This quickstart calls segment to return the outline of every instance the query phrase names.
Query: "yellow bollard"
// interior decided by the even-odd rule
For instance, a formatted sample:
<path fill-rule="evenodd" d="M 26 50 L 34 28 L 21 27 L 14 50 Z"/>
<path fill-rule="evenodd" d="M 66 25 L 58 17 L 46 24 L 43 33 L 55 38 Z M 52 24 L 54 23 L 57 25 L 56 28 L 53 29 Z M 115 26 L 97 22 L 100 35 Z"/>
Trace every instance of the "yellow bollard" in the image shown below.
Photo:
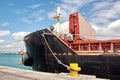
<path fill-rule="evenodd" d="M 66 68 L 69 70 L 70 70 L 70 76 L 74 77 L 78 77 L 78 73 L 81 69 L 80 66 L 79 68 L 77 63 L 70 63 L 70 67 Z"/>

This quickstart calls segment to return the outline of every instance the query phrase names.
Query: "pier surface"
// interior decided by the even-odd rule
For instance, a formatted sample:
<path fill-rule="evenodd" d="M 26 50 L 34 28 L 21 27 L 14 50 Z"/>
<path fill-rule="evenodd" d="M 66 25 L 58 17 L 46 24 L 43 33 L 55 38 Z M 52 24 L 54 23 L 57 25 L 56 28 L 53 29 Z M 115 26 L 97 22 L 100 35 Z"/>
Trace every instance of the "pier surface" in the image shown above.
<path fill-rule="evenodd" d="M 50 73 L 40 72 L 28 70 L 21 69 L 8 67 L 4 66 L 0 66 L 0 80 L 109 80 L 107 79 L 96 78 L 95 76 L 90 75 L 86 75 L 80 74 L 79 77 L 74 78 L 70 76 L 66 73 L 54 74 L 56 73 Z"/>

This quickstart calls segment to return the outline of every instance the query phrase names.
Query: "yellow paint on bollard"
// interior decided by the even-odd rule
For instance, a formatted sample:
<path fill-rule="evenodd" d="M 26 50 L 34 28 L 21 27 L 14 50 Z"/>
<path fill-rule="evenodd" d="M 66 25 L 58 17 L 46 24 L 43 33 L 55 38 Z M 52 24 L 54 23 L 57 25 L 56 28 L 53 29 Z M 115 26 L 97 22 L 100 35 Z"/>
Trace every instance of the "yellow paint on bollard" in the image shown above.
<path fill-rule="evenodd" d="M 81 69 L 80 66 L 79 68 L 77 63 L 70 63 L 70 67 L 66 68 L 70 71 L 70 76 L 74 77 L 78 77 L 78 73 Z"/>

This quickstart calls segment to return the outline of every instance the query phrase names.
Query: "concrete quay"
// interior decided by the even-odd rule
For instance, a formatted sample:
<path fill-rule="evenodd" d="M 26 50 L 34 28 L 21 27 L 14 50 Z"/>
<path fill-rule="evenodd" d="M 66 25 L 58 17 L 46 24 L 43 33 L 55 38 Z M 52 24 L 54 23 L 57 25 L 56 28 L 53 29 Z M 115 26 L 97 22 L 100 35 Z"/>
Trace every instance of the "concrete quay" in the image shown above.
<path fill-rule="evenodd" d="M 40 72 L 36 71 L 27 70 L 15 68 L 3 66 L 0 66 L 0 80 L 110 80 L 108 79 L 95 78 L 97 77 L 93 75 L 87 75 L 79 74 L 79 76 L 75 78 L 68 75 L 70 74 L 66 73 L 61 73 L 57 74 L 53 73 Z"/>

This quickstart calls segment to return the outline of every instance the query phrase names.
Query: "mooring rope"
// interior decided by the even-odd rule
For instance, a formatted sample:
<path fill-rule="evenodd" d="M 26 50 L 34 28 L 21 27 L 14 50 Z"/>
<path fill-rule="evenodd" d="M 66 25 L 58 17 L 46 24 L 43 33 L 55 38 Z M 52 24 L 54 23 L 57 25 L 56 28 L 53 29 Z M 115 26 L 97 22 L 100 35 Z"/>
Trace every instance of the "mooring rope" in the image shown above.
<path fill-rule="evenodd" d="M 48 48 L 52 54 L 59 64 L 63 65 L 64 67 L 68 68 L 69 66 L 60 61 L 54 53 L 50 47 L 45 37 L 44 32 L 42 35 Z"/>

